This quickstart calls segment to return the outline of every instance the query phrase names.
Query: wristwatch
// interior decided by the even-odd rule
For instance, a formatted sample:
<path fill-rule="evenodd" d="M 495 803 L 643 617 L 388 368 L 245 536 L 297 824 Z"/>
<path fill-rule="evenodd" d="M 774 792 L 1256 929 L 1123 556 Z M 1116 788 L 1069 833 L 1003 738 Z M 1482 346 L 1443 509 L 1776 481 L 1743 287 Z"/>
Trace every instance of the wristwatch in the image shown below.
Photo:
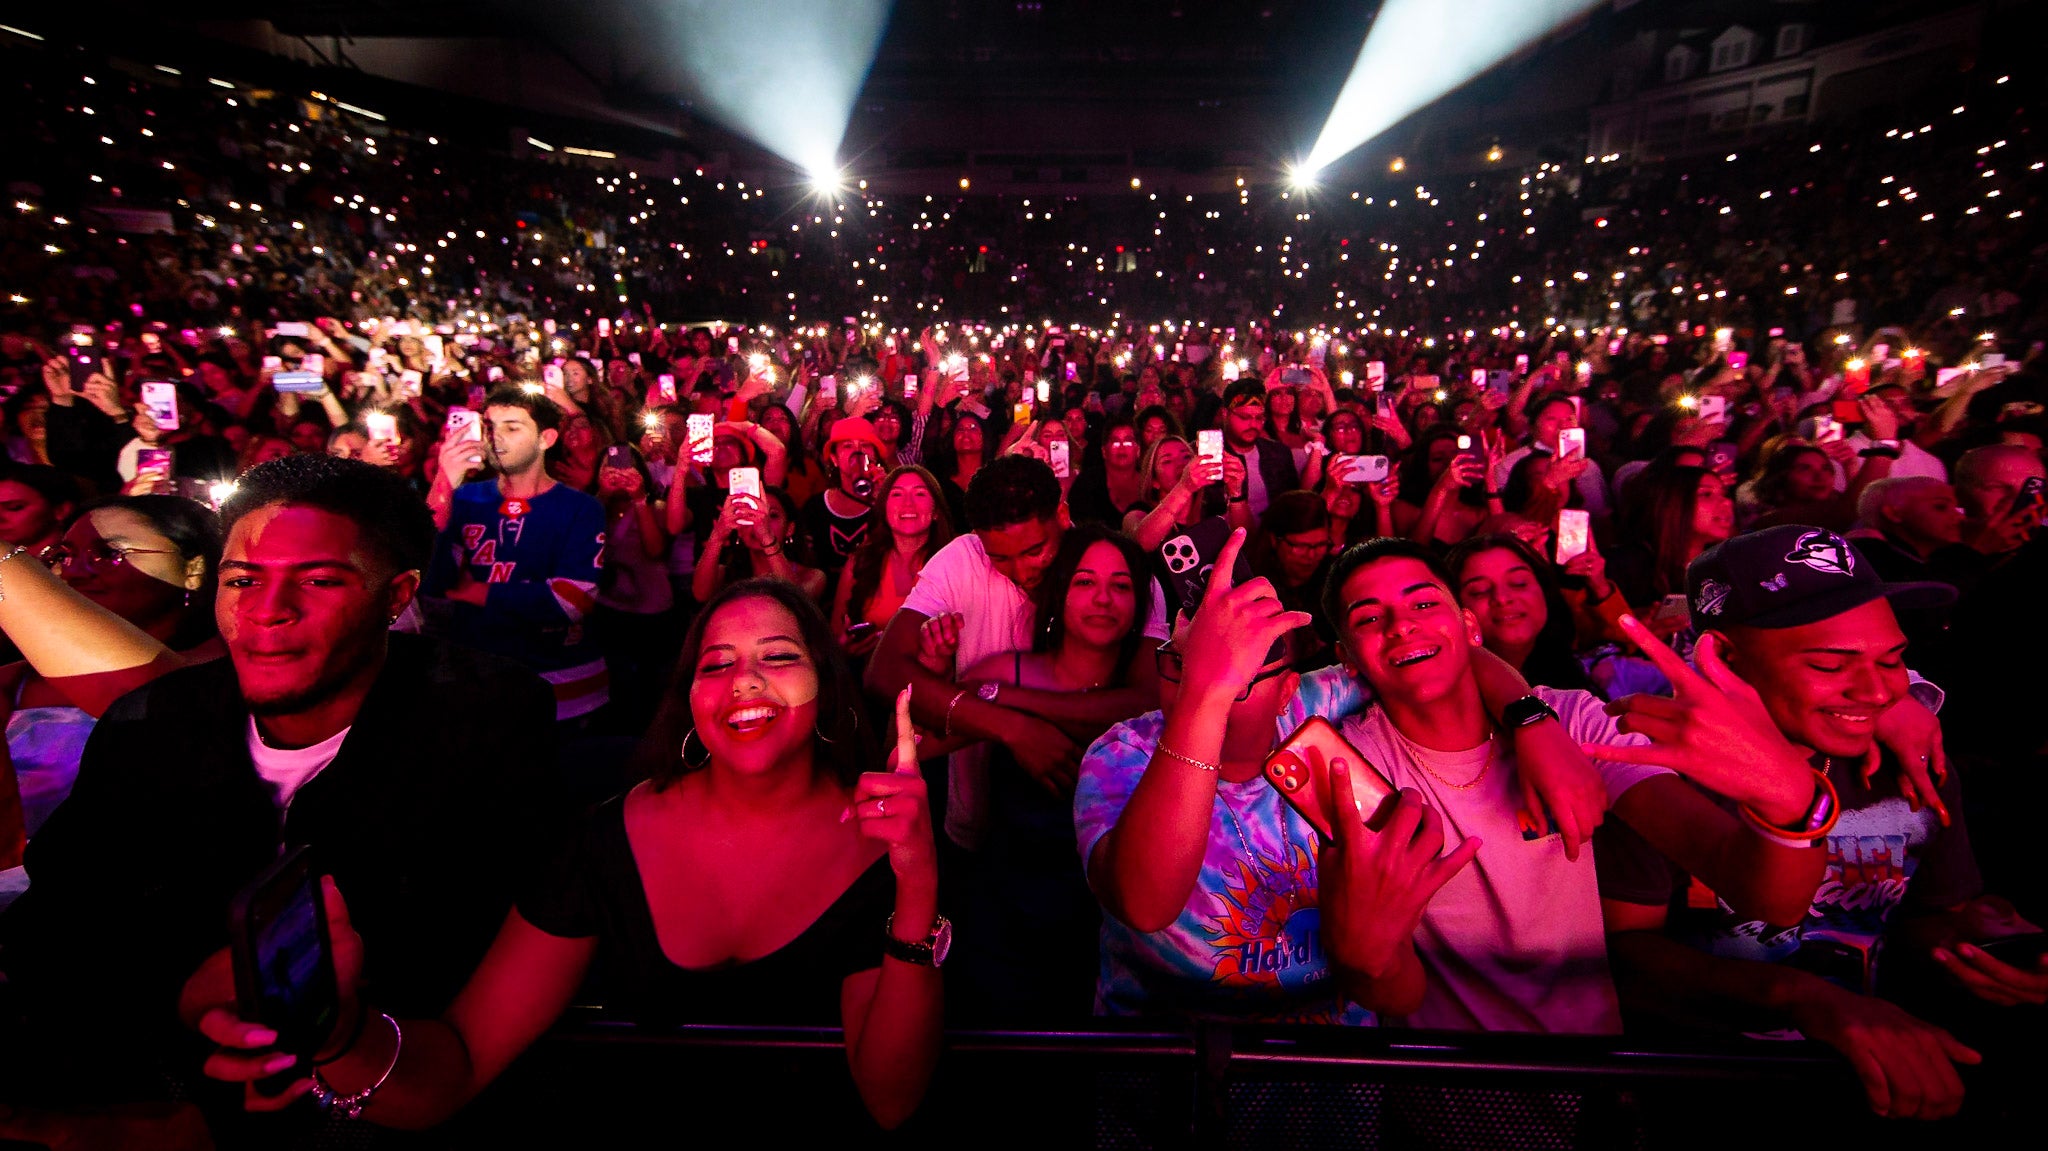
<path fill-rule="evenodd" d="M 892 933 L 893 911 L 884 927 L 884 951 L 887 956 L 909 964 L 934 968 L 942 967 L 950 951 L 953 937 L 951 922 L 942 915 L 935 916 L 933 931 L 923 940 L 913 943 L 906 943 L 896 938 Z"/>
<path fill-rule="evenodd" d="M 979 685 L 976 690 L 977 697 L 983 702 L 994 703 L 998 697 L 1001 684 L 995 681 L 989 681 Z"/>
<path fill-rule="evenodd" d="M 1531 694 L 1510 702 L 1501 710 L 1500 721 L 1505 728 L 1516 729 L 1526 727 L 1546 719 L 1555 720 L 1559 718 L 1555 710 L 1538 696 Z"/>

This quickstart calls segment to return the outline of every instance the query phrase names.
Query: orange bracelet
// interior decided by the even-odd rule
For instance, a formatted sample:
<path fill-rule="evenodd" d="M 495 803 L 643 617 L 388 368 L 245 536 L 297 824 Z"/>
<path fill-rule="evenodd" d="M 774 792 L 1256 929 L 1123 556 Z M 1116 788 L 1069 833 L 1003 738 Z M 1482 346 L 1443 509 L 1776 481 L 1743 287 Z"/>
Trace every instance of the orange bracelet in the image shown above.
<path fill-rule="evenodd" d="M 1794 840 L 1810 843 L 1825 837 L 1836 826 L 1840 813 L 1839 795 L 1834 785 L 1824 772 L 1809 768 L 1817 783 L 1814 798 L 1797 828 L 1786 828 L 1771 824 L 1747 804 L 1739 805 L 1740 815 L 1756 829 L 1773 838 Z"/>

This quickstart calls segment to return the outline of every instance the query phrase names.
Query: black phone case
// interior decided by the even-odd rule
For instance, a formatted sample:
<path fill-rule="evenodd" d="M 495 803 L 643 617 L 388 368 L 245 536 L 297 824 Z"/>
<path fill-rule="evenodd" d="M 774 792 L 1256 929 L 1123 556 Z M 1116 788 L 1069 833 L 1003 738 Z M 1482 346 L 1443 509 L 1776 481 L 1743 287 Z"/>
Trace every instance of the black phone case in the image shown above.
<path fill-rule="evenodd" d="M 253 1086 L 259 1094 L 277 1095 L 310 1071 L 313 1054 L 324 1037 L 297 1037 L 285 1035 L 287 1022 L 266 1009 L 260 983 L 260 959 L 252 917 L 259 895 L 290 876 L 294 885 L 310 878 L 316 885 L 316 898 L 323 900 L 314 918 L 322 960 L 323 976 L 332 984 L 334 980 L 332 945 L 324 907 L 324 894 L 318 894 L 318 872 L 312 868 L 310 847 L 301 845 L 280 859 L 234 897 L 229 909 L 230 947 L 238 1013 L 279 1033 L 279 1050 L 298 1048 L 299 1063 L 279 1074 L 257 1081 Z"/>

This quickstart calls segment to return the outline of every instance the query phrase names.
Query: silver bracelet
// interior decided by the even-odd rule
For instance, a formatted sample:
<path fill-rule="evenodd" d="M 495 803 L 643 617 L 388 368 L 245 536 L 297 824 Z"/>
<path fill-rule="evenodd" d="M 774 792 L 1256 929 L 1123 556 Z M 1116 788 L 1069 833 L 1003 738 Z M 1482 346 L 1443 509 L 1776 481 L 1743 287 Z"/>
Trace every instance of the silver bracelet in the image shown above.
<path fill-rule="evenodd" d="M 383 1020 L 393 1027 L 395 1041 L 394 1052 L 390 1063 L 379 1078 L 367 1088 L 349 1095 L 339 1095 L 327 1082 L 317 1067 L 312 1074 L 312 1094 L 323 1109 L 331 1112 L 338 1111 L 347 1119 L 358 1119 L 375 1093 L 387 1082 L 399 1062 L 403 1047 L 403 1032 L 397 1020 L 388 1013 L 380 1013 Z"/>
<path fill-rule="evenodd" d="M 29 550 L 26 546 L 18 545 L 0 557 L 0 566 L 7 562 L 27 553 Z M 0 589 L 0 602 L 5 600 L 4 589 Z"/>

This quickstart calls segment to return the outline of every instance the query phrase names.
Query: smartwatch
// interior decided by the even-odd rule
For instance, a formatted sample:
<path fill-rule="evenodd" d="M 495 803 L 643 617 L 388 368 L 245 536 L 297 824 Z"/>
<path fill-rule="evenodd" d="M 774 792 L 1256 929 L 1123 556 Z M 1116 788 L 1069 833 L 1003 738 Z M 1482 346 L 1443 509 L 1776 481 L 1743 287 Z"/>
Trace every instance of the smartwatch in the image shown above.
<path fill-rule="evenodd" d="M 1501 711 L 1499 722 L 1508 729 L 1519 729 L 1544 720 L 1558 720 L 1558 714 L 1553 708 L 1538 696 L 1530 694 L 1508 703 Z"/>

